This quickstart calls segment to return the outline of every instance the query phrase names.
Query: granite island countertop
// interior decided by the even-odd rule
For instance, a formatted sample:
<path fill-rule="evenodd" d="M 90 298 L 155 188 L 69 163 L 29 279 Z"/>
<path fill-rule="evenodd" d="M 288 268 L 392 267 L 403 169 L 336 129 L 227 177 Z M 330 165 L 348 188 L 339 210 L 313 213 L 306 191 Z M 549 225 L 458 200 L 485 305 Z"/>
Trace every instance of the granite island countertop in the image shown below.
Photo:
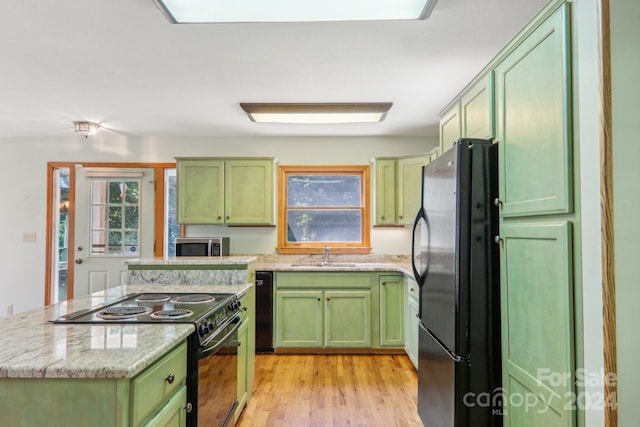
<path fill-rule="evenodd" d="M 48 321 L 70 313 L 114 301 L 130 293 L 147 292 L 213 292 L 234 293 L 242 296 L 253 284 L 233 285 L 190 285 L 182 286 L 126 285 L 56 304 L 0 318 L 0 379 L 5 378 L 126 378 L 133 377 L 188 337 L 194 330 L 193 324 L 109 324 L 75 324 L 71 325 L 53 324 Z"/>

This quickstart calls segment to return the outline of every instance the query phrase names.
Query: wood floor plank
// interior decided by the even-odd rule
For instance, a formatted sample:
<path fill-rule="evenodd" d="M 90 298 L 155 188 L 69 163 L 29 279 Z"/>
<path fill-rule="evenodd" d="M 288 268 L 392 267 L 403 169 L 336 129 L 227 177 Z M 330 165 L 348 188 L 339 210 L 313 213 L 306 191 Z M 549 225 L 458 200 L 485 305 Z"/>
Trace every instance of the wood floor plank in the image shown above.
<path fill-rule="evenodd" d="M 325 355 L 259 354 L 256 358 L 256 379 L 252 398 L 239 419 L 237 427 L 342 427 L 374 427 L 381 426 L 423 427 L 417 413 L 417 373 L 406 355 L 329 354 Z"/>

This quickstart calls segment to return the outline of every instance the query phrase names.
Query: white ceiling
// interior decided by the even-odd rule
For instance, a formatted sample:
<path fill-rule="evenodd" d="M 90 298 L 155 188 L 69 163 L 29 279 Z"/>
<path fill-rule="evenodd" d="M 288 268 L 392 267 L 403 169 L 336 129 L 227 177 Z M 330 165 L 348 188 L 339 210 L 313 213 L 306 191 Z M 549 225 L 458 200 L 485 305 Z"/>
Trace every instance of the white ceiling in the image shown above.
<path fill-rule="evenodd" d="M 437 136 L 437 115 L 460 91 L 543 6 L 547 0 L 439 0 L 429 20 L 421 21 L 169 25 L 152 0 L 4 0 L 0 40 L 0 137 L 53 137 L 72 134 L 74 120 L 100 121 L 108 132 L 140 136 L 375 135 Z M 385 122 L 374 124 L 342 125 L 294 125 L 251 123 L 239 106 L 239 102 L 394 102 Z"/>

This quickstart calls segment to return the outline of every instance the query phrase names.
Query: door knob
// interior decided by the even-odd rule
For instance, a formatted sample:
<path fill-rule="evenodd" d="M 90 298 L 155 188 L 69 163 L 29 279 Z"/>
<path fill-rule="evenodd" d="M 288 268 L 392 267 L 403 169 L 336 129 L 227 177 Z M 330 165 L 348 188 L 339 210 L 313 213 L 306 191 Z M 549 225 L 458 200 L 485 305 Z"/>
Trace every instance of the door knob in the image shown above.
<path fill-rule="evenodd" d="M 84 261 L 80 258 L 75 259 L 75 264 L 82 264 L 83 262 Z"/>
<path fill-rule="evenodd" d="M 82 251 L 83 250 L 83 246 L 78 246 L 77 249 L 78 251 Z"/>

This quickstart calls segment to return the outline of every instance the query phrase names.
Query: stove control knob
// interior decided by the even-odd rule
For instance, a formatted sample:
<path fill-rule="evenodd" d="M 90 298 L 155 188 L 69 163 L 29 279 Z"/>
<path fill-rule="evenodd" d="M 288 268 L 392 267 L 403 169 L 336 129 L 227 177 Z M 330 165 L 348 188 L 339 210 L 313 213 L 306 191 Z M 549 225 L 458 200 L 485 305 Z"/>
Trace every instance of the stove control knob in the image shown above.
<path fill-rule="evenodd" d="M 209 321 L 208 320 L 205 324 L 207 328 L 209 331 L 213 331 L 214 327 L 214 325 Z"/>
<path fill-rule="evenodd" d="M 207 329 L 204 325 L 200 325 L 198 329 L 198 332 L 200 336 L 202 336 L 207 335 L 205 334 L 209 332 L 208 331 Z"/>

